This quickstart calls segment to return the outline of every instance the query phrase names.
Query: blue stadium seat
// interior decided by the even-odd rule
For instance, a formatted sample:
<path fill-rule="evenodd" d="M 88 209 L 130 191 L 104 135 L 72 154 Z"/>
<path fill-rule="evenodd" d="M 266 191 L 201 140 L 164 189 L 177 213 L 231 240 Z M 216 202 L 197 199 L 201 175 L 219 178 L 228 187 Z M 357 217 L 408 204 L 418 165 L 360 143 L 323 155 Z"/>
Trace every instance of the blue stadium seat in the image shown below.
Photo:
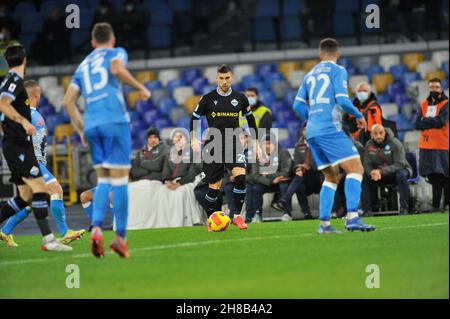
<path fill-rule="evenodd" d="M 353 66 L 352 60 L 349 58 L 342 57 L 338 59 L 337 64 L 347 69 Z"/>
<path fill-rule="evenodd" d="M 288 110 L 289 108 L 289 106 L 282 100 L 280 100 L 273 103 L 273 104 L 269 106 L 272 111 L 274 114 L 284 110 Z"/>
<path fill-rule="evenodd" d="M 373 65 L 365 70 L 365 73 L 369 78 L 370 83 L 372 81 L 372 77 L 377 74 L 384 73 L 384 68 L 381 66 L 377 65 Z"/>
<path fill-rule="evenodd" d="M 189 129 L 190 125 L 190 116 L 185 116 L 187 117 L 184 117 L 178 120 L 176 124 L 178 128 L 179 127 Z"/>
<path fill-rule="evenodd" d="M 167 98 L 162 98 L 158 103 L 157 109 L 162 116 L 169 116 L 171 110 L 177 106 L 175 99 Z"/>
<path fill-rule="evenodd" d="M 256 69 L 256 74 L 262 79 L 264 79 L 270 74 L 277 72 L 277 68 L 275 64 L 259 64 Z"/>
<path fill-rule="evenodd" d="M 202 90 L 201 94 L 203 94 L 203 95 L 208 93 L 211 92 L 211 91 L 216 89 L 218 87 L 215 85 L 206 85 L 208 86 L 204 86 Z"/>
<path fill-rule="evenodd" d="M 263 18 L 259 19 L 256 19 L 253 24 L 253 33 L 256 41 L 267 42 L 272 42 L 276 40 L 276 38 L 275 25 L 273 20 L 269 18 Z"/>
<path fill-rule="evenodd" d="M 172 25 L 173 23 L 173 12 L 171 8 L 164 2 L 163 2 L 150 12 L 150 21 L 151 25 Z"/>
<path fill-rule="evenodd" d="M 284 140 L 280 141 L 280 145 L 284 148 L 286 149 L 293 148 L 295 145 L 296 141 L 289 139 Z"/>
<path fill-rule="evenodd" d="M 150 90 L 162 89 L 163 88 L 162 84 L 159 80 L 155 80 L 153 81 L 148 81 L 144 84 L 147 89 Z"/>
<path fill-rule="evenodd" d="M 34 12 L 32 13 L 25 13 L 21 14 L 21 33 L 25 34 L 36 33 L 40 32 L 42 30 L 43 22 L 43 18 L 41 14 L 39 13 Z"/>
<path fill-rule="evenodd" d="M 160 118 L 155 121 L 154 124 L 159 131 L 160 131 L 165 128 L 173 126 L 173 124 L 171 120 L 167 118 Z"/>
<path fill-rule="evenodd" d="M 279 13 L 279 2 L 276 0 L 258 0 L 256 8 L 256 17 L 259 18 L 273 18 L 278 17 Z"/>
<path fill-rule="evenodd" d="M 355 31 L 355 27 L 352 13 L 336 13 L 333 18 L 333 28 L 335 36 L 347 36 L 354 35 Z"/>
<path fill-rule="evenodd" d="M 190 34 L 193 30 L 194 24 L 194 19 L 192 14 L 190 13 L 180 13 L 176 16 L 174 28 L 179 35 L 186 35 Z"/>
<path fill-rule="evenodd" d="M 175 80 L 170 80 L 167 85 L 167 89 L 168 89 L 171 95 L 172 95 L 174 90 L 178 87 L 184 86 L 188 85 L 188 83 L 182 79 L 173 79 Z"/>
<path fill-rule="evenodd" d="M 196 79 L 202 77 L 202 73 L 200 69 L 198 68 L 187 68 L 182 71 L 181 77 L 186 83 L 190 84 Z"/>
<path fill-rule="evenodd" d="M 33 34 L 21 34 L 19 38 L 20 42 L 25 48 L 27 51 L 30 50 L 31 46 L 34 42 L 36 38 L 36 33 L 31 33 Z"/>
<path fill-rule="evenodd" d="M 398 115 L 392 115 L 388 116 L 388 120 L 396 122 L 397 128 L 400 131 L 405 131 L 412 130 L 414 127 L 413 123 L 407 119 L 405 115 L 401 114 L 396 114 Z"/>
<path fill-rule="evenodd" d="M 49 15 L 55 7 L 60 7 L 61 9 L 61 5 L 58 1 L 54 0 L 50 0 L 52 1 L 45 1 L 41 4 L 39 12 L 41 13 L 43 17 L 45 17 Z"/>
<path fill-rule="evenodd" d="M 143 6 L 150 12 L 158 10 L 160 8 L 165 6 L 166 5 L 165 0 L 143 0 Z"/>
<path fill-rule="evenodd" d="M 145 123 L 145 127 L 146 125 L 147 127 L 151 125 L 159 118 L 160 118 L 160 112 L 157 110 L 151 110 L 147 111 L 143 114 L 141 114 L 141 117 Z"/>
<path fill-rule="evenodd" d="M 411 100 L 407 95 L 403 93 L 404 94 L 399 94 L 395 95 L 394 100 L 393 98 L 394 103 L 396 103 L 401 109 L 404 104 L 411 102 Z"/>
<path fill-rule="evenodd" d="M 359 68 L 355 66 L 352 66 L 347 68 L 346 67 L 347 71 L 349 77 L 355 75 L 359 75 L 360 73 L 360 72 Z"/>
<path fill-rule="evenodd" d="M 343 1 L 336 1 L 335 4 L 335 12 L 342 13 L 356 12 L 359 11 L 359 0 L 347 0 Z"/>
<path fill-rule="evenodd" d="M 136 111 L 135 112 L 140 115 L 142 115 L 146 113 L 148 111 L 152 109 L 153 109 L 153 103 L 151 99 L 149 99 L 146 101 L 140 100 L 136 101 L 136 103 L 135 107 Z"/>
<path fill-rule="evenodd" d="M 388 93 L 385 93 L 377 95 L 377 99 L 378 103 L 382 104 L 386 103 L 390 103 L 391 99 L 390 95 Z"/>
<path fill-rule="evenodd" d="M 408 86 L 411 82 L 421 80 L 421 76 L 420 73 L 416 72 L 406 72 L 403 77 L 403 82 L 407 88 Z"/>
<path fill-rule="evenodd" d="M 448 78 L 442 81 L 442 88 L 445 90 L 449 88 L 449 83 Z"/>
<path fill-rule="evenodd" d="M 285 103 L 289 106 L 292 107 L 293 104 L 296 96 L 297 94 L 297 90 L 293 90 L 295 89 L 287 91 L 287 92 L 284 98 Z"/>
<path fill-rule="evenodd" d="M 405 92 L 405 85 L 401 82 L 396 82 L 389 84 L 386 89 L 386 91 L 390 96 L 392 100 L 397 94 L 404 94 Z"/>
<path fill-rule="evenodd" d="M 371 4 L 375 4 L 379 6 L 381 4 L 381 0 L 362 0 L 361 9 L 361 11 L 365 11 L 366 7 Z"/>
<path fill-rule="evenodd" d="M 282 81 L 284 80 L 284 76 L 282 73 L 278 72 L 274 72 L 262 77 L 264 80 L 265 84 L 267 84 L 270 88 L 274 82 L 278 81 Z"/>
<path fill-rule="evenodd" d="M 132 110 L 128 111 L 130 118 L 130 123 L 134 123 L 138 121 L 139 119 L 139 115 L 137 111 L 135 110 Z"/>
<path fill-rule="evenodd" d="M 408 73 L 408 69 L 407 65 L 403 64 L 398 64 L 390 67 L 389 72 L 392 74 L 394 82 L 395 81 L 403 81 L 404 75 L 407 71 Z"/>
<path fill-rule="evenodd" d="M 122 10 L 123 6 L 124 8 L 125 0 L 110 0 L 109 3 L 114 7 L 117 9 Z"/>
<path fill-rule="evenodd" d="M 14 13 L 15 15 L 19 15 L 25 13 L 32 13 L 37 11 L 35 5 L 30 1 L 26 1 L 24 2 L 20 2 L 16 5 L 14 9 Z"/>
<path fill-rule="evenodd" d="M 136 148 L 140 148 L 146 143 L 147 127 L 146 129 L 138 131 L 138 133 L 136 139 L 137 143 L 136 141 L 135 147 L 137 145 L 140 145 Z"/>
<path fill-rule="evenodd" d="M 279 24 L 281 39 L 285 41 L 299 40 L 302 38 L 303 32 L 301 24 L 299 18 L 295 16 L 291 16 L 287 17 L 284 17 L 280 19 Z"/>
<path fill-rule="evenodd" d="M 276 100 L 276 96 L 274 92 L 270 91 L 266 91 L 264 92 L 260 92 L 258 96 L 259 100 L 263 101 L 264 105 L 269 106 L 273 104 Z"/>
<path fill-rule="evenodd" d="M 297 120 L 293 121 L 291 121 L 287 123 L 286 128 L 288 130 L 289 134 L 289 136 L 292 136 L 296 138 L 298 135 L 302 124 L 301 121 Z"/>
<path fill-rule="evenodd" d="M 282 111 L 275 115 L 281 127 L 286 127 L 286 126 L 288 122 L 298 120 L 298 118 L 295 113 L 291 110 L 286 110 L 288 111 Z"/>
<path fill-rule="evenodd" d="M 270 90 L 270 85 L 269 87 L 266 83 L 262 82 L 258 82 L 254 83 L 250 86 L 256 88 L 260 94 L 265 91 Z"/>
<path fill-rule="evenodd" d="M 304 0 L 284 0 L 282 4 L 282 15 L 285 16 L 298 16 L 304 6 Z"/>
<path fill-rule="evenodd" d="M 89 0 L 64 0 L 62 1 L 61 2 L 63 7 L 65 8 L 67 5 L 72 4 L 77 4 L 81 11 L 84 7 L 85 8 L 89 7 Z M 113 1 L 109 1 L 110 3 Z"/>
<path fill-rule="evenodd" d="M 203 91 L 205 87 L 209 86 L 208 78 L 207 80 L 205 77 L 201 77 L 199 78 L 198 78 L 193 81 L 192 80 L 191 86 L 193 87 L 194 91 L 195 94 L 199 95 L 203 94 Z"/>
<path fill-rule="evenodd" d="M 250 74 L 245 76 L 244 76 L 241 81 L 242 85 L 246 88 L 252 86 L 256 83 L 258 83 L 261 81 L 259 76 L 255 74 Z"/>
<path fill-rule="evenodd" d="M 442 64 L 442 69 L 443 69 L 445 73 L 447 78 L 449 78 L 449 61 L 444 61 Z"/>
<path fill-rule="evenodd" d="M 149 48 L 156 49 L 160 49 L 169 48 L 172 44 L 172 32 L 170 27 L 166 26 L 150 26 L 147 30 L 147 40 Z"/>
<path fill-rule="evenodd" d="M 94 11 L 92 10 L 80 10 L 80 26 L 81 28 L 90 29 L 93 23 L 94 19 Z"/>
<path fill-rule="evenodd" d="M 190 0 L 169 0 L 169 6 L 176 12 L 191 12 L 192 10 L 192 1 Z"/>

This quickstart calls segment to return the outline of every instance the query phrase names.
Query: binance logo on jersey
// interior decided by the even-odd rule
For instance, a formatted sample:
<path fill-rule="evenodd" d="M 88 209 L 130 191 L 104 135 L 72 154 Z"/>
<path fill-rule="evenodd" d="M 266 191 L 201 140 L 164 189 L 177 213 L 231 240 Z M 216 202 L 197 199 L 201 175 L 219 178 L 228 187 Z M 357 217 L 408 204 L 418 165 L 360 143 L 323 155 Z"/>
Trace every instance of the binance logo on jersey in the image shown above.
<path fill-rule="evenodd" d="M 239 117 L 239 112 L 212 112 L 212 117 Z"/>

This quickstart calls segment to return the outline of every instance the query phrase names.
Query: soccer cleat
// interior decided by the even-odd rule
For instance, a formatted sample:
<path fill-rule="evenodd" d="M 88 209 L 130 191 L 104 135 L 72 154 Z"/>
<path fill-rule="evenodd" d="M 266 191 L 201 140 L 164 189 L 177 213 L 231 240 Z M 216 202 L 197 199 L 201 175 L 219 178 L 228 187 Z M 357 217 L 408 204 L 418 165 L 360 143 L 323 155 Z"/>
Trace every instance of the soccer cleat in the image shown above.
<path fill-rule="evenodd" d="M 43 239 L 43 244 L 41 248 L 44 251 L 72 251 L 72 247 L 65 245 L 60 242 L 55 238 L 52 239 L 54 240 L 46 241 L 47 240 Z"/>
<path fill-rule="evenodd" d="M 104 252 L 103 239 L 102 230 L 98 227 L 93 227 L 91 238 L 92 246 L 92 252 L 95 257 L 99 258 L 104 257 L 105 253 Z"/>
<path fill-rule="evenodd" d="M 2 232 L 0 232 L 0 241 L 4 241 L 8 247 L 16 247 L 19 245 L 15 242 L 14 237 L 12 234 L 8 235 Z"/>
<path fill-rule="evenodd" d="M 291 216 L 288 214 L 283 214 L 282 218 L 281 216 L 281 221 L 285 222 L 286 221 L 291 221 L 293 220 L 292 216 Z"/>
<path fill-rule="evenodd" d="M 286 204 L 281 200 L 277 202 L 276 202 L 271 205 L 271 207 L 278 211 L 283 212 L 284 212 L 286 208 Z"/>
<path fill-rule="evenodd" d="M 254 223 L 262 223 L 263 221 L 262 214 L 260 213 L 256 213 L 254 218 L 253 218 L 251 222 Z"/>
<path fill-rule="evenodd" d="M 62 243 L 67 245 L 68 244 L 83 237 L 86 233 L 86 230 L 82 229 L 83 230 L 76 231 L 72 230 L 68 230 L 67 232 L 61 240 Z"/>
<path fill-rule="evenodd" d="M 207 221 L 206 224 L 208 232 L 213 232 L 211 228 L 211 225 L 209 221 Z"/>
<path fill-rule="evenodd" d="M 330 225 L 326 226 L 320 225 L 317 233 L 320 234 L 338 234 L 342 233 L 340 231 L 335 229 L 334 227 Z"/>
<path fill-rule="evenodd" d="M 239 228 L 240 230 L 244 230 L 248 228 L 247 223 L 246 225 L 241 215 L 235 215 L 233 219 L 233 224 Z"/>
<path fill-rule="evenodd" d="M 364 223 L 361 218 L 357 217 L 356 217 L 349 220 L 346 220 L 345 229 L 349 231 L 353 231 L 357 230 L 365 232 L 364 231 L 370 232 L 368 231 L 373 231 L 377 228 L 375 226 Z"/>
<path fill-rule="evenodd" d="M 110 249 L 119 255 L 120 257 L 125 258 L 129 258 L 128 247 L 128 242 L 126 242 L 124 243 L 122 239 L 118 236 L 116 236 L 116 237 L 110 246 Z"/>

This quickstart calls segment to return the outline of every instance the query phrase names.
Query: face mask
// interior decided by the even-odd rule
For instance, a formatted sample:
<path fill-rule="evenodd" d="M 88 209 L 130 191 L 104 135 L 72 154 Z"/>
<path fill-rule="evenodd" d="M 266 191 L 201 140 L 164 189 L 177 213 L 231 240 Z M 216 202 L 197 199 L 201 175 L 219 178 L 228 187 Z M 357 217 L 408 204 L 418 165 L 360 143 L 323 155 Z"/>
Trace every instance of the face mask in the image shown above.
<path fill-rule="evenodd" d="M 438 99 L 440 94 L 440 92 L 438 92 L 432 91 L 431 93 L 430 91 L 430 96 L 434 99 Z"/>
<path fill-rule="evenodd" d="M 257 101 L 256 98 L 252 97 L 248 97 L 249 104 L 252 106 L 253 106 L 255 105 Z"/>
<path fill-rule="evenodd" d="M 362 103 L 368 99 L 369 95 L 367 92 L 362 91 L 357 93 L 357 97 Z"/>

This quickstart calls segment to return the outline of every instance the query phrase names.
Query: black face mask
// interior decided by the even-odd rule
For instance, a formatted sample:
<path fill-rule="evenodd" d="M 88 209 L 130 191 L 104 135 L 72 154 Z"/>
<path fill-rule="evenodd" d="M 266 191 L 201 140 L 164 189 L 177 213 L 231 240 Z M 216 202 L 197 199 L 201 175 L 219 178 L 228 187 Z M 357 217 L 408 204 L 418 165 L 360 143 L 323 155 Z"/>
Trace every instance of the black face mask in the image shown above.
<path fill-rule="evenodd" d="M 431 98 L 436 99 L 438 99 L 441 93 L 433 91 L 434 92 L 430 92 L 430 94 Z"/>

